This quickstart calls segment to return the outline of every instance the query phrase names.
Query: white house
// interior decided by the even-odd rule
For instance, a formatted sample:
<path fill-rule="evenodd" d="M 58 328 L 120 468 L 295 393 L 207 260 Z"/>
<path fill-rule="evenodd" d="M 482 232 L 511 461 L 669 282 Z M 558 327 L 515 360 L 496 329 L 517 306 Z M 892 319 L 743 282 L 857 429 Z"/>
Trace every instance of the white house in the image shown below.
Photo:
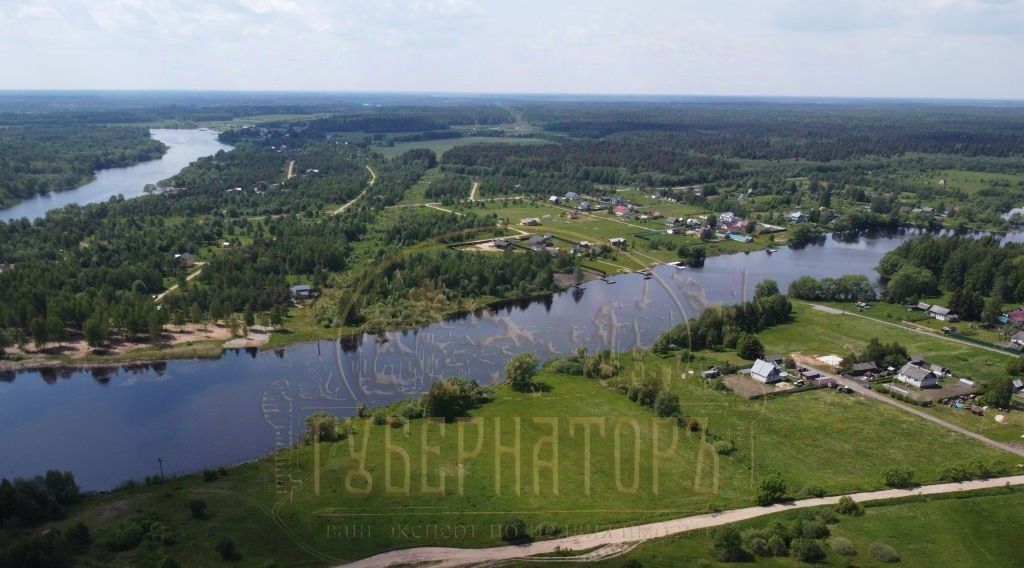
<path fill-rule="evenodd" d="M 722 224 L 730 224 L 736 222 L 736 217 L 734 213 L 730 212 L 724 212 L 719 215 L 719 222 Z"/>
<path fill-rule="evenodd" d="M 929 308 L 928 313 L 929 317 L 941 321 L 945 321 L 954 322 L 958 320 L 958 316 L 948 308 L 936 305 L 933 305 Z"/>
<path fill-rule="evenodd" d="M 1024 346 L 1024 331 L 1018 331 L 1010 338 L 1011 344 L 1015 345 Z"/>
<path fill-rule="evenodd" d="M 796 211 L 785 214 L 785 219 L 792 223 L 801 223 L 806 221 L 806 216 L 800 211 Z"/>
<path fill-rule="evenodd" d="M 549 197 L 549 202 L 553 204 L 559 204 L 561 199 L 557 196 L 553 195 Z"/>
<path fill-rule="evenodd" d="M 936 387 L 938 384 L 938 377 L 932 370 L 910 363 L 906 363 L 898 372 L 896 376 L 896 380 L 908 384 L 917 388 L 923 388 Z"/>
<path fill-rule="evenodd" d="M 520 225 L 527 226 L 535 226 L 540 225 L 540 218 L 525 218 L 520 221 Z"/>
<path fill-rule="evenodd" d="M 751 378 L 759 382 L 766 384 L 770 384 L 778 382 L 782 380 L 782 373 L 776 365 L 768 361 L 757 359 L 751 369 Z"/>

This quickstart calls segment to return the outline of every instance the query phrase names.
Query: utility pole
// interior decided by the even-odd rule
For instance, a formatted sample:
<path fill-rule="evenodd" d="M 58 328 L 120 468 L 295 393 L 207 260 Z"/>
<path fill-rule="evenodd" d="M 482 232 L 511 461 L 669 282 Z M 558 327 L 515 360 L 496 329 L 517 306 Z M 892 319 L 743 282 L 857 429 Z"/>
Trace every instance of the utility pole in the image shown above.
<path fill-rule="evenodd" d="M 158 458 L 154 461 L 157 461 L 159 465 L 160 471 L 160 479 L 161 485 L 164 483 L 163 458 Z"/>

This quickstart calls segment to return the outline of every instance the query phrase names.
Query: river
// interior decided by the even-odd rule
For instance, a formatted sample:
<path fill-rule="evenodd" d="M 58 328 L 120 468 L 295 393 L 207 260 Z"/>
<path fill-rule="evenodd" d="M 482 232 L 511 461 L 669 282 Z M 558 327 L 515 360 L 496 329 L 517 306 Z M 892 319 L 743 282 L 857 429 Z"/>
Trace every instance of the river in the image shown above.
<path fill-rule="evenodd" d="M 574 352 L 577 348 L 625 350 L 638 345 L 647 346 L 665 330 L 717 302 L 731 303 L 750 297 L 756 284 L 766 278 L 776 279 L 783 290 L 801 274 L 821 277 L 855 273 L 872 275 L 880 257 L 911 236 L 905 235 L 843 243 L 830 239 L 802 250 L 784 248 L 771 255 L 764 251 L 710 258 L 702 269 L 656 268 L 650 280 L 636 274 L 616 276 L 613 284 L 598 280 L 539 301 L 513 303 L 417 329 L 347 340 L 305 343 L 274 352 L 228 351 L 218 360 L 187 360 L 109 370 L 27 371 L 0 377 L 0 477 L 26 476 L 56 468 L 74 471 L 83 488 L 101 490 L 158 472 L 156 458 L 163 458 L 167 473 L 183 473 L 257 458 L 299 439 L 305 416 L 319 410 L 352 416 L 359 401 L 372 406 L 418 395 L 436 378 L 462 374 L 490 384 L 498 380 L 506 361 L 517 352 L 530 351 L 544 359 Z"/>
<path fill-rule="evenodd" d="M 168 146 L 168 150 L 161 158 L 122 168 L 107 169 L 96 172 L 94 181 L 73 189 L 42 194 L 6 209 L 0 210 L 0 221 L 24 218 L 34 219 L 45 216 L 47 211 L 71 204 L 83 205 L 105 201 L 119 194 L 127 198 L 142 195 L 145 184 L 154 184 L 174 175 L 199 158 L 212 155 L 221 150 L 228 150 L 232 147 L 219 143 L 216 132 L 206 129 L 179 130 L 175 129 L 151 129 L 151 136 Z"/>

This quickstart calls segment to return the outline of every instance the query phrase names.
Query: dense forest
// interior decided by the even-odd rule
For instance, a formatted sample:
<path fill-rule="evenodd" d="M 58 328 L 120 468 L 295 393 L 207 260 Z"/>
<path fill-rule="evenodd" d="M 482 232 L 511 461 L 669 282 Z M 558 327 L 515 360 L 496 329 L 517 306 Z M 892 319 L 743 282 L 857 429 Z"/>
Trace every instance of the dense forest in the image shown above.
<path fill-rule="evenodd" d="M 167 149 L 162 143 L 151 138 L 148 129 L 143 127 L 115 126 L 48 125 L 28 127 L 0 127 L 0 207 L 7 206 L 41 193 L 71 189 L 88 182 L 97 170 L 131 165 L 160 157 Z"/>

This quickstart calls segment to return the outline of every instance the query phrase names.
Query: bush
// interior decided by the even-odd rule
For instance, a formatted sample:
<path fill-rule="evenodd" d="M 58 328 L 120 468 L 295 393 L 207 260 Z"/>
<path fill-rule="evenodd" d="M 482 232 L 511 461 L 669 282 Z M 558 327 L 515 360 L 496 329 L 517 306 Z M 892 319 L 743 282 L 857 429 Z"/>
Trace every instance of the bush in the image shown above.
<path fill-rule="evenodd" d="M 860 516 L 864 514 L 863 506 L 855 501 L 850 496 L 842 496 L 839 500 L 836 509 L 838 513 L 851 516 Z"/>
<path fill-rule="evenodd" d="M 372 421 L 372 425 L 384 425 L 388 423 L 388 416 L 383 410 L 379 410 L 373 414 Z"/>
<path fill-rule="evenodd" d="M 536 527 L 536 531 L 538 535 L 547 537 L 551 537 L 556 536 L 561 533 L 561 528 L 556 524 L 548 522 L 542 522 Z"/>
<path fill-rule="evenodd" d="M 73 552 L 78 553 L 82 553 L 89 549 L 92 539 L 89 528 L 85 524 L 78 522 L 65 532 L 65 539 Z"/>
<path fill-rule="evenodd" d="M 192 519 L 205 519 L 207 516 L 207 504 L 202 500 L 190 500 L 187 505 L 191 513 Z"/>
<path fill-rule="evenodd" d="M 669 417 L 678 415 L 680 411 L 679 397 L 678 394 L 662 391 L 657 394 L 654 404 L 655 411 L 659 417 Z"/>
<path fill-rule="evenodd" d="M 305 423 L 304 442 L 311 445 L 314 441 L 323 442 L 331 442 L 339 440 L 338 427 L 338 418 L 324 411 L 320 411 L 311 415 L 306 418 Z M 206 472 L 204 472 L 204 480 L 213 481 L 205 479 Z"/>
<path fill-rule="evenodd" d="M 209 469 L 205 469 L 203 472 L 203 482 L 211 482 L 216 481 L 219 477 L 218 473 L 214 470 Z"/>
<path fill-rule="evenodd" d="M 870 556 L 877 561 L 887 563 L 894 563 L 899 562 L 900 558 L 896 550 L 887 544 L 880 542 L 876 542 L 871 544 L 869 551 Z"/>
<path fill-rule="evenodd" d="M 729 455 L 735 450 L 735 446 L 732 442 L 724 440 L 719 440 L 712 444 L 713 448 L 717 454 L 722 455 Z"/>
<path fill-rule="evenodd" d="M 791 544 L 791 551 L 792 555 L 803 562 L 812 563 L 822 561 L 826 556 L 825 552 L 817 541 L 807 538 L 796 538 Z"/>
<path fill-rule="evenodd" d="M 755 536 L 748 541 L 747 548 L 755 555 L 764 557 L 771 556 L 772 552 L 767 540 L 764 538 L 759 536 Z"/>
<path fill-rule="evenodd" d="M 142 541 L 145 535 L 144 529 L 138 524 L 132 521 L 128 521 L 123 523 L 115 529 L 105 535 L 102 540 L 102 547 L 108 551 L 113 552 L 122 552 L 135 549 Z"/>
<path fill-rule="evenodd" d="M 236 560 L 240 557 L 235 544 L 233 540 L 229 538 L 224 538 L 217 542 L 215 546 L 215 550 L 224 561 L 232 561 Z"/>
<path fill-rule="evenodd" d="M 772 556 L 783 557 L 788 555 L 788 548 L 785 540 L 781 537 L 777 535 L 772 535 L 768 541 L 768 546 Z"/>
<path fill-rule="evenodd" d="M 851 557 L 856 555 L 856 549 L 850 540 L 843 537 L 835 537 L 831 539 L 830 545 L 833 551 L 842 556 L 847 557 Z"/>
<path fill-rule="evenodd" d="M 391 416 L 388 421 L 388 425 L 393 428 L 399 428 L 403 427 L 406 423 L 405 419 L 399 416 Z"/>
<path fill-rule="evenodd" d="M 912 470 L 901 466 L 894 466 L 887 469 L 883 472 L 885 480 L 885 484 L 890 487 L 897 488 L 906 488 L 914 486 L 914 474 Z"/>
<path fill-rule="evenodd" d="M 525 523 L 521 519 L 513 518 L 505 521 L 500 525 L 501 537 L 503 541 L 512 543 L 525 541 L 530 539 Z"/>
<path fill-rule="evenodd" d="M 802 523 L 802 536 L 806 539 L 822 539 L 830 535 L 830 532 L 824 520 L 820 518 L 811 520 Z"/>
<path fill-rule="evenodd" d="M 539 363 L 537 357 L 532 354 L 526 353 L 522 353 L 513 357 L 506 366 L 506 380 L 513 390 L 524 392 L 533 390 L 535 386 L 533 379 L 536 374 Z"/>
<path fill-rule="evenodd" d="M 548 366 L 548 370 L 552 373 L 569 376 L 584 376 L 584 368 L 583 363 L 574 360 L 558 359 L 554 359 Z"/>
<path fill-rule="evenodd" d="M 712 550 L 715 558 L 723 562 L 731 562 L 741 560 L 743 556 L 742 543 L 742 539 L 738 530 L 730 526 L 725 526 L 714 531 L 712 538 Z"/>
<path fill-rule="evenodd" d="M 755 498 L 755 503 L 760 506 L 765 506 L 773 504 L 783 500 L 787 491 L 787 487 L 785 482 L 778 473 L 771 473 L 760 482 L 758 493 Z"/>
<path fill-rule="evenodd" d="M 817 485 L 813 485 L 808 487 L 804 489 L 804 493 L 809 497 L 820 498 L 826 496 L 826 490 L 822 487 Z"/>

